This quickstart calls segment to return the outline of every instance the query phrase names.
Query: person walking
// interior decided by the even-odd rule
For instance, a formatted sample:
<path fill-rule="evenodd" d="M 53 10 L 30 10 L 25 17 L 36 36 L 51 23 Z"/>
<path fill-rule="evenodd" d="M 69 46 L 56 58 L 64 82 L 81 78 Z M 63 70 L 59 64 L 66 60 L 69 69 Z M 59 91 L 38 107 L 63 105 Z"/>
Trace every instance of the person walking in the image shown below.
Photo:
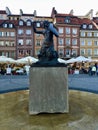
<path fill-rule="evenodd" d="M 95 75 L 96 73 L 96 68 L 94 64 L 92 67 L 92 75 Z"/>

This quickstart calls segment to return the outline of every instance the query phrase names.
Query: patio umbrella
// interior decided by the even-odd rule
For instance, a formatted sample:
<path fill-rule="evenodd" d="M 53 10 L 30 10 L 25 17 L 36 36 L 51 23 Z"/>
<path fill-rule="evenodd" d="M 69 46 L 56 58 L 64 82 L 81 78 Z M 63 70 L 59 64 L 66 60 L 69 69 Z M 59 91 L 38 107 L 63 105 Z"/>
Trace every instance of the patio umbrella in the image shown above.
<path fill-rule="evenodd" d="M 66 61 L 68 63 L 73 63 L 78 61 L 74 58 L 72 58 Z"/>
<path fill-rule="evenodd" d="M 65 63 L 66 64 L 67 63 L 66 60 L 59 58 L 58 57 L 58 61 L 61 63 Z"/>
<path fill-rule="evenodd" d="M 21 64 L 30 64 L 34 63 L 38 61 L 38 59 L 30 56 L 26 56 L 28 57 L 24 57 L 20 59 L 16 60 L 16 63 Z"/>
<path fill-rule="evenodd" d="M 83 56 L 80 56 L 76 58 L 72 58 L 66 61 L 68 63 L 81 62 L 91 62 L 93 60 L 88 58 L 87 58 Z"/>
<path fill-rule="evenodd" d="M 92 60 L 83 56 L 78 56 L 80 57 L 75 58 L 77 62 L 90 62 Z"/>
<path fill-rule="evenodd" d="M 15 63 L 16 61 L 12 58 L 11 58 L 4 56 L 0 56 L 0 63 Z"/>

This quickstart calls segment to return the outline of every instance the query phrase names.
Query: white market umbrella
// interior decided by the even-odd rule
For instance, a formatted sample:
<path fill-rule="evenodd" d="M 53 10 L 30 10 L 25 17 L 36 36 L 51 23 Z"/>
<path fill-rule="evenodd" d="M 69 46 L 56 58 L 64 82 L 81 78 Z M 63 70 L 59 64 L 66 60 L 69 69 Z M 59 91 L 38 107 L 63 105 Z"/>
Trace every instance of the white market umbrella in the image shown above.
<path fill-rule="evenodd" d="M 90 62 L 92 60 L 83 56 L 78 56 L 80 57 L 75 58 L 77 62 Z"/>
<path fill-rule="evenodd" d="M 78 61 L 74 58 L 72 58 L 66 61 L 68 63 L 73 63 Z"/>
<path fill-rule="evenodd" d="M 8 58 L 8 62 L 11 63 L 17 63 L 15 62 L 17 61 L 12 58 Z"/>
<path fill-rule="evenodd" d="M 29 56 L 25 57 L 24 57 L 20 59 L 16 60 L 16 63 L 23 64 L 29 64 L 36 63 L 38 60 L 39 59 Z"/>
<path fill-rule="evenodd" d="M 88 58 L 87 58 L 83 56 L 80 56 L 76 58 L 72 58 L 66 61 L 68 63 L 81 62 L 91 62 L 93 60 Z"/>
<path fill-rule="evenodd" d="M 15 63 L 16 61 L 12 58 L 11 58 L 4 56 L 0 56 L 0 63 Z"/>
<path fill-rule="evenodd" d="M 59 58 L 58 57 L 58 61 L 61 63 L 65 63 L 66 64 L 67 63 L 66 60 Z"/>

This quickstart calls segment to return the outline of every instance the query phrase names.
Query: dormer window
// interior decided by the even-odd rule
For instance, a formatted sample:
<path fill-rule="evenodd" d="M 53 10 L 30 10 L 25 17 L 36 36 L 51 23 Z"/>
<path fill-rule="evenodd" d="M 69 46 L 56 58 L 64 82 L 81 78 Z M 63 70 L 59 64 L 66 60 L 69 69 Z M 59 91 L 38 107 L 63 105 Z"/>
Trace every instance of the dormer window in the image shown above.
<path fill-rule="evenodd" d="M 27 26 L 31 26 L 31 21 L 27 21 Z"/>
<path fill-rule="evenodd" d="M 88 26 L 89 29 L 92 29 L 93 27 L 92 23 L 91 25 L 90 23 Z"/>
<path fill-rule="evenodd" d="M 65 19 L 65 23 L 70 23 L 70 17 L 66 17 Z"/>
<path fill-rule="evenodd" d="M 2 25 L 4 26 L 2 27 L 7 28 L 7 24 L 6 23 Z"/>
<path fill-rule="evenodd" d="M 40 27 L 40 25 L 41 27 L 40 22 L 36 22 L 36 27 Z"/>
<path fill-rule="evenodd" d="M 20 27 L 21 26 L 23 26 L 23 21 L 21 19 L 19 22 Z"/>
<path fill-rule="evenodd" d="M 83 29 L 86 29 L 87 27 L 86 23 L 85 25 L 84 23 L 82 26 Z"/>
<path fill-rule="evenodd" d="M 9 24 L 9 28 L 13 28 L 13 24 Z"/>

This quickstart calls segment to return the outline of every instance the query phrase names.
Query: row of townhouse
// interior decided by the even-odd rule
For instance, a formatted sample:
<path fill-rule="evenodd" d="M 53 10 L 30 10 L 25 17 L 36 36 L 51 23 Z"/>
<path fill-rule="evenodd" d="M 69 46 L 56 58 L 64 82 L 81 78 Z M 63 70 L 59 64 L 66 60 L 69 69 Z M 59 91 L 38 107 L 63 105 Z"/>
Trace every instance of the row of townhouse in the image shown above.
<path fill-rule="evenodd" d="M 40 35 L 34 33 L 33 28 L 33 22 L 36 21 L 36 27 L 39 29 L 41 29 L 40 22 L 41 21 L 47 20 L 51 22 L 53 22 L 51 17 L 48 17 L 36 16 L 36 12 L 33 13 L 35 14 L 24 14 L 21 9 L 19 15 L 13 14 L 10 11 L 8 7 L 6 7 L 6 10 L 0 10 L 0 56 L 3 55 L 7 56 L 8 57 L 13 57 L 11 58 L 18 59 L 27 56 L 32 56 L 37 57 L 37 55 L 41 47 L 42 43 L 44 37 Z"/>
<path fill-rule="evenodd" d="M 59 38 L 54 37 L 54 46 L 57 51 L 58 51 L 59 57 L 66 59 L 67 59 L 81 55 L 95 59 L 97 59 L 98 57 L 98 17 L 93 17 L 92 13 L 92 9 L 87 15 L 83 16 L 74 16 L 72 10 L 69 14 L 57 13 L 57 12 L 54 7 L 52 8 L 51 17 L 43 16 L 37 16 L 36 12 L 35 10 L 33 14 L 24 14 L 22 10 L 20 10 L 20 15 L 12 14 L 8 7 L 6 7 L 6 10 L 0 10 L 0 56 L 3 55 L 17 59 L 30 55 L 31 56 L 37 57 L 37 55 L 39 51 L 43 41 L 43 36 L 39 34 L 35 34 L 33 30 L 33 22 L 36 21 L 36 25 L 37 29 L 42 30 L 40 22 L 46 20 L 52 22 L 57 26 L 59 34 Z"/>
<path fill-rule="evenodd" d="M 93 14 L 92 10 L 86 15 L 82 17 L 80 16 L 74 16 L 72 12 L 71 12 L 68 14 L 57 13 L 57 12 L 54 7 L 52 10 L 52 16 L 54 19 L 56 26 L 58 27 L 60 36 L 59 36 L 57 44 L 57 48 L 59 55 L 63 58 L 67 59 L 73 57 L 79 56 L 80 55 L 91 58 L 96 59 L 98 58 L 98 17 L 93 17 L 92 12 Z"/>

